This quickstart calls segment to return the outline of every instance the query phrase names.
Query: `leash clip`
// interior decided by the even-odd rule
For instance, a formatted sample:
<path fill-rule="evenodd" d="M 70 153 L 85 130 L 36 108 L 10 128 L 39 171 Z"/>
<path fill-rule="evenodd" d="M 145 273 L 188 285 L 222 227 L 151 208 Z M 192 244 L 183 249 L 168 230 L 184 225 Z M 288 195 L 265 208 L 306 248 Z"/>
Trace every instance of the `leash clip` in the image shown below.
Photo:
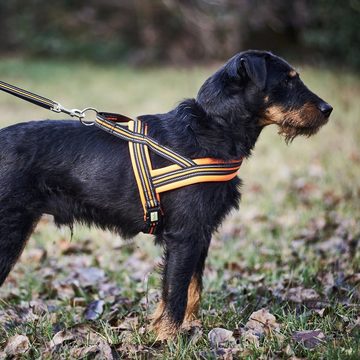
<path fill-rule="evenodd" d="M 71 116 L 72 117 L 77 117 L 80 119 L 82 119 L 85 115 L 82 113 L 85 112 L 78 109 L 67 109 L 64 107 L 59 103 L 54 103 L 51 109 L 49 110 L 51 110 L 58 113 L 62 112 L 67 114 Z"/>
<path fill-rule="evenodd" d="M 67 114 L 71 116 L 72 117 L 77 117 L 83 125 L 87 126 L 91 126 L 95 124 L 95 120 L 84 120 L 85 116 L 86 117 L 85 113 L 88 111 L 94 111 L 96 116 L 98 113 L 97 109 L 90 107 L 88 107 L 82 110 L 76 109 L 77 108 L 71 109 L 67 109 L 64 107 L 59 103 L 54 103 L 51 109 L 49 109 L 57 113 L 61 113 L 62 112 Z"/>

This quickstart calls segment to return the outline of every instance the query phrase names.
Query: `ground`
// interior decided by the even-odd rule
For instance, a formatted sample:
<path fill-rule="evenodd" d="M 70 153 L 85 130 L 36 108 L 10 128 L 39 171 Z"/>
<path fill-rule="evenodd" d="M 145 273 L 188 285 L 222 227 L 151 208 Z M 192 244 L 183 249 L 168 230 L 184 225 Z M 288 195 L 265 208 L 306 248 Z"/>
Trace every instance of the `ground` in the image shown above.
<path fill-rule="evenodd" d="M 161 253 L 153 244 L 151 236 L 140 236 L 129 243 L 108 232 L 76 226 L 72 234 L 68 228 L 56 229 L 50 217 L 43 217 L 31 238 L 20 260 L 0 291 L 0 358 L 15 356 L 27 359 L 91 358 L 168 359 L 258 359 L 263 358 L 358 359 L 360 350 L 360 122 L 360 77 L 343 70 L 297 66 L 306 84 L 335 108 L 329 122 L 315 137 L 297 139 L 288 147 L 277 134 L 275 128 L 266 128 L 259 140 L 253 156 L 243 164 L 239 174 L 244 182 L 241 209 L 230 216 L 213 239 L 205 273 L 205 285 L 201 307 L 200 322 L 194 323 L 188 334 L 181 335 L 176 341 L 162 344 L 155 341 L 155 336 L 148 329 L 148 317 L 158 300 L 160 279 L 157 269 Z M 64 106 L 80 108 L 93 106 L 101 110 L 120 112 L 130 116 L 147 113 L 165 112 L 183 98 L 195 96 L 198 88 L 214 68 L 166 69 L 131 69 L 123 65 L 101 65 L 31 61 L 9 59 L 0 61 L 1 80 L 12 83 L 61 102 Z M 0 93 L 0 127 L 24 120 L 64 117 L 34 106 L 4 93 Z"/>

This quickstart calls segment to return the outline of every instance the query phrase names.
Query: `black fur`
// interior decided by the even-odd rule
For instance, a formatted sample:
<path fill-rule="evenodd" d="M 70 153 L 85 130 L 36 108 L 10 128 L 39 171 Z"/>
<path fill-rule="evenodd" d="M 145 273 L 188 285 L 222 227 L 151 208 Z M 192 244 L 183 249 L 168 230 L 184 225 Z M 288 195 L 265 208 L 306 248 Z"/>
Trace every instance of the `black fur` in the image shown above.
<path fill-rule="evenodd" d="M 72 226 L 75 221 L 108 229 L 129 238 L 144 230 L 143 212 L 130 161 L 127 143 L 95 127 L 85 127 L 76 121 L 47 121 L 26 122 L 0 130 L 0 285 L 4 281 L 20 254 L 31 231 L 42 214 L 53 214 L 56 224 Z M 204 83 L 195 99 L 185 100 L 173 110 L 164 114 L 141 116 L 141 120 L 149 124 L 149 135 L 161 143 L 188 157 L 213 157 L 227 160 L 249 157 L 261 130 L 270 122 L 278 123 L 280 131 L 291 138 L 299 134 L 311 135 L 325 122 L 329 114 L 325 115 L 318 108 L 327 104 L 307 89 L 297 76 L 288 77 L 293 68 L 283 60 L 268 52 L 248 51 L 236 55 Z M 240 180 L 236 178 L 229 182 L 197 184 L 162 194 L 162 205 L 165 215 L 163 227 L 156 237 L 156 242 L 165 248 L 164 260 L 163 295 L 166 314 L 177 327 L 183 322 L 187 301 L 187 290 L 191 279 L 194 275 L 200 282 L 211 236 L 231 209 L 238 207 L 240 196 L 239 190 Z M 284 121 L 272 121 L 267 113 L 274 106 L 284 110 Z M 301 112 L 305 104 L 312 104 L 311 113 L 301 115 L 306 123 L 293 120 L 290 115 Z M 169 165 L 167 161 L 151 153 L 154 168 Z"/>

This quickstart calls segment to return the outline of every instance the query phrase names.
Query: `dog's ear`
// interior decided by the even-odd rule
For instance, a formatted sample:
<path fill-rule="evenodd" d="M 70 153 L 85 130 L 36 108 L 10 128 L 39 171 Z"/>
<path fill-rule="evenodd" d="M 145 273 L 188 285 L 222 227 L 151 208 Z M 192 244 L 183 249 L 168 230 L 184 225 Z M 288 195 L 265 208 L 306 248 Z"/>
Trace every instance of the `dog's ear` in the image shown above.
<path fill-rule="evenodd" d="M 238 71 L 240 75 L 244 75 L 244 72 L 251 79 L 260 90 L 264 89 L 266 84 L 267 74 L 266 63 L 264 58 L 259 56 L 247 56 L 245 57 L 240 57 L 239 62 Z"/>

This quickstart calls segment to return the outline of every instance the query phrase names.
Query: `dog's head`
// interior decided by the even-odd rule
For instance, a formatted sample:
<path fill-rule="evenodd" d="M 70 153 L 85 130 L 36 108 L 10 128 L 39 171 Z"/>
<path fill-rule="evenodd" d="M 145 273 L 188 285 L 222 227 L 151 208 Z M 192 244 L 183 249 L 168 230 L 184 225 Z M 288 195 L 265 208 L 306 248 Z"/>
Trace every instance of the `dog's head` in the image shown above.
<path fill-rule="evenodd" d="M 248 125 L 263 127 L 270 124 L 275 124 L 279 126 L 279 133 L 285 136 L 286 141 L 290 141 L 298 135 L 304 135 L 309 136 L 317 132 L 319 128 L 327 122 L 332 110 L 331 106 L 308 89 L 301 80 L 296 70 L 285 61 L 269 52 L 261 51 L 246 51 L 236 55 L 204 83 L 198 94 L 197 101 L 210 114 L 224 121 L 228 119 L 245 119 Z"/>

